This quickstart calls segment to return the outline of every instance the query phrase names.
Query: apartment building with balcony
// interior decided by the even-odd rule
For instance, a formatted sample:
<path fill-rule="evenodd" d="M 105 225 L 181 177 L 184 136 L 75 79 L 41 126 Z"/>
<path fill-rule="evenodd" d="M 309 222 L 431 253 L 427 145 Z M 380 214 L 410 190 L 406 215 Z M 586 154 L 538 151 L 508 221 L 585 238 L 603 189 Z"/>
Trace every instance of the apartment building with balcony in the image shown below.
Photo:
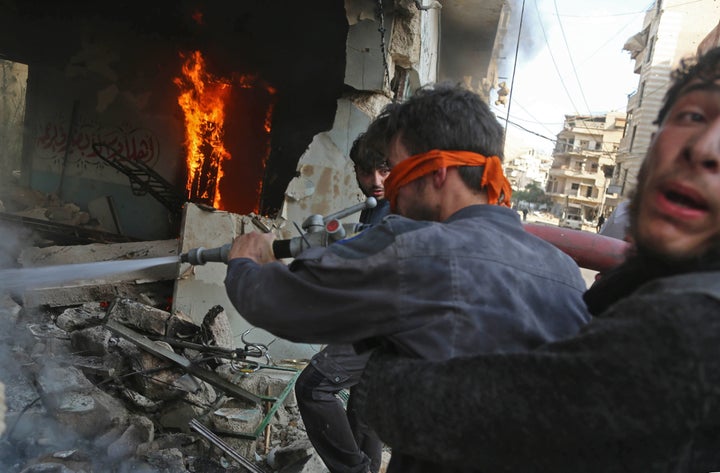
<path fill-rule="evenodd" d="M 553 161 L 545 191 L 553 200 L 552 213 L 557 216 L 578 215 L 587 223 L 594 222 L 602 214 L 607 215 L 619 202 L 618 194 L 607 193 L 614 171 L 617 150 L 626 125 L 626 114 L 622 112 L 612 112 L 601 115 L 566 115 L 563 129 L 557 136 L 556 146 L 553 152 Z"/>
<path fill-rule="evenodd" d="M 511 159 L 505 158 L 504 170 L 513 190 L 524 190 L 526 186 L 534 183 L 541 189 L 545 189 L 553 159 L 552 157 L 533 148 L 529 148 Z"/>
<path fill-rule="evenodd" d="M 622 199 L 627 199 L 636 185 L 637 173 L 646 153 L 653 133 L 657 128 L 655 120 L 665 94 L 671 82 L 670 72 L 678 66 L 681 59 L 695 54 L 704 38 L 717 26 L 720 15 L 720 3 L 716 0 L 657 0 L 646 13 L 642 30 L 627 40 L 623 49 L 628 51 L 635 62 L 634 72 L 639 75 L 638 89 L 629 95 L 627 109 L 627 128 L 624 136 L 620 143 L 617 155 L 617 162 L 610 189 L 618 193 Z"/>

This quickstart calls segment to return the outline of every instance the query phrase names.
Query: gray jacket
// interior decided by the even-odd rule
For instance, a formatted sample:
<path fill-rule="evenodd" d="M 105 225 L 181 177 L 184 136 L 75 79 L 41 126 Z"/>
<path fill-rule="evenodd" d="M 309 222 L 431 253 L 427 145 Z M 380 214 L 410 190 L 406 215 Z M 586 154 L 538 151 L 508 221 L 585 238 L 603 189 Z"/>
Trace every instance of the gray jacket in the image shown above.
<path fill-rule="evenodd" d="M 259 265 L 248 259 L 241 258 L 230 260 L 225 283 L 228 295 L 240 314 L 252 324 L 292 341 L 314 343 L 350 343 L 380 337 L 402 354 L 429 359 L 446 359 L 469 354 L 525 351 L 546 342 L 574 334 L 589 318 L 582 296 L 585 284 L 574 261 L 553 246 L 525 231 L 516 212 L 499 206 L 478 205 L 464 208 L 442 223 L 413 220 L 393 215 L 354 238 L 323 248 L 313 248 L 303 253 L 288 266 L 278 262 Z"/>

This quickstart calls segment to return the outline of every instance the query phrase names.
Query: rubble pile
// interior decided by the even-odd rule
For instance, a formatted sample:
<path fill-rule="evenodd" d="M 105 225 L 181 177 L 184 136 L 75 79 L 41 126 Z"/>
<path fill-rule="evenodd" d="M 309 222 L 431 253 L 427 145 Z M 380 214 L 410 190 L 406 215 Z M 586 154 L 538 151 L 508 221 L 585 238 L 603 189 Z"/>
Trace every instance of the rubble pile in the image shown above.
<path fill-rule="evenodd" d="M 0 315 L 5 323 L 0 335 L 0 348 L 6 408 L 5 430 L 0 439 L 0 471 L 29 473 L 50 472 L 72 473 L 179 472 L 294 472 L 319 473 L 327 471 L 307 440 L 292 389 L 298 367 L 270 365 L 265 346 L 247 343 L 241 348 L 235 347 L 226 315 L 219 305 L 207 313 L 200 327 L 185 317 L 128 299 L 118 298 L 109 304 L 93 303 L 56 309 L 26 310 L 7 295 L 0 298 Z"/>
<path fill-rule="evenodd" d="M 77 226 L 87 226 L 91 228 L 99 228 L 100 224 L 97 219 L 92 217 L 89 212 L 81 210 L 79 206 L 73 203 L 64 202 L 55 194 L 51 193 L 47 194 L 9 182 L 4 182 L 0 195 L 0 211 L 18 216 Z"/>

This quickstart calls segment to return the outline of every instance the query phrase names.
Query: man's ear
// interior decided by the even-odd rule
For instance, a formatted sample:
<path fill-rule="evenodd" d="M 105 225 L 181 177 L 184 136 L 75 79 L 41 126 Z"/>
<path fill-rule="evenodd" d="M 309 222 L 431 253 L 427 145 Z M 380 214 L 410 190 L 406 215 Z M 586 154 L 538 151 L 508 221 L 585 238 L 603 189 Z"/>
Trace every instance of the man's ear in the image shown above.
<path fill-rule="evenodd" d="M 444 184 L 447 179 L 447 167 L 442 167 L 433 172 L 432 176 L 432 180 L 434 187 L 439 188 Z"/>

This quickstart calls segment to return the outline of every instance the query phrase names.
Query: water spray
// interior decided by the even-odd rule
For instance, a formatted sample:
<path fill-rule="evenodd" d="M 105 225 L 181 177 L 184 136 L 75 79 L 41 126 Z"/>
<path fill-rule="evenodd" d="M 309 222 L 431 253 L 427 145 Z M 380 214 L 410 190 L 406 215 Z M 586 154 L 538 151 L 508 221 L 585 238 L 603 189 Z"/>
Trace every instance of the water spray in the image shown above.
<path fill-rule="evenodd" d="M 177 256 L 165 256 L 152 258 L 105 261 L 71 264 L 37 267 L 6 269 L 0 270 L 0 291 L 6 290 L 13 291 L 45 287 L 53 287 L 67 283 L 109 276 L 110 275 L 127 273 L 165 265 L 175 265 L 179 262 Z"/>

